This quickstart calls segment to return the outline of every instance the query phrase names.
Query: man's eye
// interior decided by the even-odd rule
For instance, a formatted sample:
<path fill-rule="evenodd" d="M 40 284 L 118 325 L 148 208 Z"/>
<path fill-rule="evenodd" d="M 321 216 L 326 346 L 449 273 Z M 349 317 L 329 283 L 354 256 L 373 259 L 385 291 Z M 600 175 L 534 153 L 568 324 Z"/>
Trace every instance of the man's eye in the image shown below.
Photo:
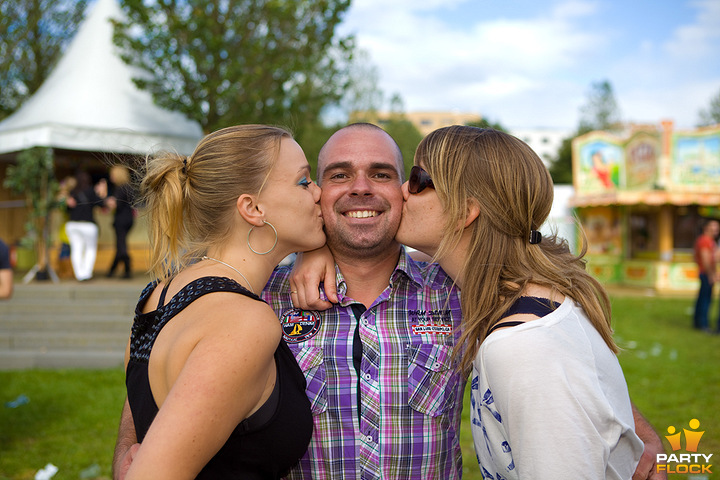
<path fill-rule="evenodd" d="M 307 187 L 312 183 L 311 180 L 307 179 L 307 177 L 303 177 L 298 183 L 298 185 L 305 187 Z"/>

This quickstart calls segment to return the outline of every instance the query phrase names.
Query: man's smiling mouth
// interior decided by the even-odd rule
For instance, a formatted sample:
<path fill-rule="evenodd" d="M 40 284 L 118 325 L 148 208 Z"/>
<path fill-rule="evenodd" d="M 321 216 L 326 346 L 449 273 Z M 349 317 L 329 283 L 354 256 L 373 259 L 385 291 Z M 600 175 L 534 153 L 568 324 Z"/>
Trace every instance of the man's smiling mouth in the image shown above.
<path fill-rule="evenodd" d="M 349 211 L 344 214 L 345 216 L 353 218 L 367 218 L 374 217 L 380 214 L 379 213 L 379 212 L 372 210 L 362 210 L 360 211 Z"/>

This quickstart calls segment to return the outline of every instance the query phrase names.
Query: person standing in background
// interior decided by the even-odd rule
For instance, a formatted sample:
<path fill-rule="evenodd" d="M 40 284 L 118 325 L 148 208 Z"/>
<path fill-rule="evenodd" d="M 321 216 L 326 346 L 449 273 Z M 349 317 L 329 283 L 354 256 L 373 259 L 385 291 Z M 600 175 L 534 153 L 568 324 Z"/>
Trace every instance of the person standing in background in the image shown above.
<path fill-rule="evenodd" d="M 114 217 L 113 226 L 115 230 L 116 246 L 116 253 L 112 264 L 107 275 L 108 278 L 113 276 L 116 269 L 120 263 L 124 263 L 124 271 L 123 278 L 131 278 L 132 274 L 131 265 L 131 261 L 127 246 L 127 236 L 134 223 L 133 192 L 130 180 L 130 175 L 129 171 L 126 167 L 119 165 L 115 165 L 110 170 L 110 180 L 114 187 L 112 195 L 107 198 L 107 206 L 114 210 Z"/>
<path fill-rule="evenodd" d="M 0 299 L 8 299 L 12 296 L 13 290 L 13 272 L 10 260 L 9 247 L 0 239 Z"/>
<path fill-rule="evenodd" d="M 696 302 L 694 314 L 694 328 L 702 330 L 709 330 L 708 315 L 712 300 L 712 295 L 713 287 L 717 277 L 715 256 L 717 247 L 716 244 L 717 238 L 720 231 L 720 223 L 716 220 L 711 219 L 704 222 L 701 235 L 697 239 L 694 246 L 694 259 L 698 266 L 700 285 Z"/>
<path fill-rule="evenodd" d="M 90 176 L 87 172 L 81 171 L 76 174 L 77 183 L 66 200 L 69 213 L 69 220 L 66 224 L 66 231 L 71 245 L 71 261 L 75 277 L 79 281 L 86 281 L 92 278 L 97 252 L 98 235 L 99 230 L 94 218 L 94 208 L 103 205 L 107 192 L 107 183 L 103 178 L 94 188 Z"/>

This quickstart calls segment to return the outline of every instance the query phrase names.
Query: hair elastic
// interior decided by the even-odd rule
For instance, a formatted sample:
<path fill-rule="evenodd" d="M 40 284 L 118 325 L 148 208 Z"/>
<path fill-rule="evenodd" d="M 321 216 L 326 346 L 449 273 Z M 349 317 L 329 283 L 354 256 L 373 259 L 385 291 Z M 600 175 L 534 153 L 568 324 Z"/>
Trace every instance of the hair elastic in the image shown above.
<path fill-rule="evenodd" d="M 187 157 L 183 159 L 183 163 L 182 172 L 185 176 L 187 173 Z"/>
<path fill-rule="evenodd" d="M 540 232 L 536 230 L 531 230 L 530 232 L 529 243 L 535 245 L 533 244 L 538 244 L 542 241 L 542 236 Z"/>

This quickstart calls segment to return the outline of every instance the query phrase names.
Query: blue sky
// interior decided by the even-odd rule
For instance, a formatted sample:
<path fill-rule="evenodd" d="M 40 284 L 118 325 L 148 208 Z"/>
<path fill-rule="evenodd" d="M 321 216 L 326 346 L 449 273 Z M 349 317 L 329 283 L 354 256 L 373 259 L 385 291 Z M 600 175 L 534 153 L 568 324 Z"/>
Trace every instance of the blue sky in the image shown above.
<path fill-rule="evenodd" d="M 531 127 L 572 128 L 577 126 L 580 107 L 584 104 L 593 81 L 609 80 L 613 87 L 623 121 L 658 124 L 662 119 L 673 119 L 678 128 L 693 128 L 697 123 L 699 110 L 708 106 L 711 98 L 720 92 L 720 0 L 367 0 L 354 0 L 341 28 L 341 33 L 354 33 L 359 47 L 367 51 L 379 74 L 378 85 L 388 97 L 397 91 L 403 97 L 406 111 L 453 110 L 478 113 L 511 128 Z"/>

